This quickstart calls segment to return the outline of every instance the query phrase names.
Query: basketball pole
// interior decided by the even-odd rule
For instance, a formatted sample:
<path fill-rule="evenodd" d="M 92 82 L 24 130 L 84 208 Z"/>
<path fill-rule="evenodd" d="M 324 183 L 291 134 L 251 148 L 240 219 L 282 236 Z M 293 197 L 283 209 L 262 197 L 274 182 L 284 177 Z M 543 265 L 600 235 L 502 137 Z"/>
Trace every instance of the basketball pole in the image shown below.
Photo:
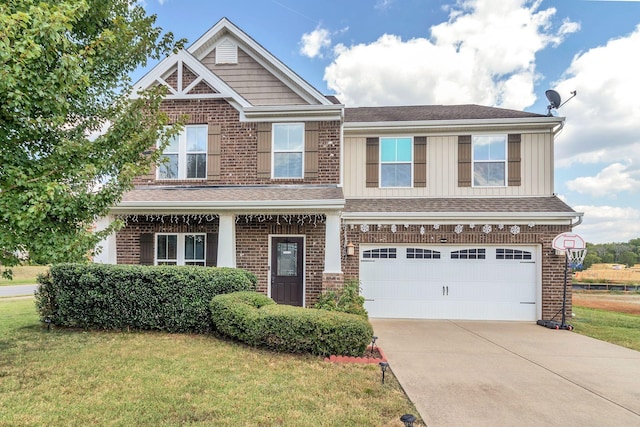
<path fill-rule="evenodd" d="M 567 329 L 566 320 L 566 300 L 567 286 L 568 264 L 569 262 L 568 249 L 565 249 L 565 255 L 564 278 L 564 282 L 563 295 L 562 306 L 561 329 Z"/>

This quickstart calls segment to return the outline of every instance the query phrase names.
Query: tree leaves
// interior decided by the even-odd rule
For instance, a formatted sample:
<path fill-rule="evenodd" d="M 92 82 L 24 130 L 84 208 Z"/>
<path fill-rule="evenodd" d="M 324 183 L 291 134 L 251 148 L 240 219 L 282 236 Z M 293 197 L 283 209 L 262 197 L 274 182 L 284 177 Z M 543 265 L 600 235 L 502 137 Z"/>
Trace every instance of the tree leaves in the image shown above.
<path fill-rule="evenodd" d="M 110 207 L 118 203 L 123 192 L 131 188 L 133 178 L 145 171 L 158 160 L 159 153 L 142 154 L 157 142 L 166 143 L 178 129 L 166 127 L 169 119 L 158 111 L 163 94 L 159 88 L 143 93 L 135 99 L 129 98 L 130 84 L 129 73 L 152 57 L 163 56 L 183 46 L 185 40 L 175 41 L 171 33 L 161 35 L 162 29 L 155 26 L 155 16 L 148 16 L 137 3 L 124 0 L 5 0 L 0 7 L 0 157 L 0 266 L 17 265 L 20 256 L 28 253 L 32 258 L 42 262 L 72 261 L 86 258 L 99 240 L 114 227 L 98 234 L 92 231 L 95 220 L 107 213 Z"/>

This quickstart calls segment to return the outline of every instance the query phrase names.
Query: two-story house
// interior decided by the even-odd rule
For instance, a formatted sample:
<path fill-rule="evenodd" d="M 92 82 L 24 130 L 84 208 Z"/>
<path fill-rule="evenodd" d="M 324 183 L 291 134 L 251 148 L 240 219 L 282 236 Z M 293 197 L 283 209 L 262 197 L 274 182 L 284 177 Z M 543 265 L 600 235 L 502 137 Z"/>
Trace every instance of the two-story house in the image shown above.
<path fill-rule="evenodd" d="M 138 88 L 163 85 L 169 90 L 162 107 L 172 118 L 187 117 L 183 132 L 163 151 L 164 162 L 136 180 L 136 185 L 103 222 L 119 217 L 127 225 L 106 241 L 98 261 L 112 263 L 223 266 L 244 268 L 258 275 L 259 289 L 280 303 L 311 306 L 323 290 L 341 287 L 346 277 L 360 280 L 370 317 L 536 320 L 554 316 L 561 307 L 564 259 L 551 248 L 553 237 L 577 224 L 582 217 L 553 194 L 553 140 L 564 119 L 523 112 L 473 105 L 346 108 L 333 96 L 324 96 L 227 19 L 222 19 L 190 47 L 165 59 L 137 83 Z"/>

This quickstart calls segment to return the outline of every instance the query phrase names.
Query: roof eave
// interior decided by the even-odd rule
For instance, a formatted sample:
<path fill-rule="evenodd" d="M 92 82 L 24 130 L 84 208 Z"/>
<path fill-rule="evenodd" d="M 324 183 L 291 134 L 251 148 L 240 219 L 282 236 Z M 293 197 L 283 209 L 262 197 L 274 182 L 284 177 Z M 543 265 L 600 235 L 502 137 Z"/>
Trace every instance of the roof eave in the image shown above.
<path fill-rule="evenodd" d="M 374 223 L 385 224 L 437 222 L 439 224 L 456 224 L 460 222 L 479 224 L 488 223 L 499 223 L 504 222 L 521 224 L 544 224 L 571 223 L 573 219 L 581 217 L 585 214 L 578 212 L 343 212 L 342 217 L 346 223 L 359 223 L 366 221 Z"/>
<path fill-rule="evenodd" d="M 181 201 L 124 201 L 110 210 L 114 213 L 137 211 L 147 211 L 151 212 L 170 211 L 190 212 L 199 211 L 236 211 L 259 210 L 279 211 L 282 210 L 290 211 L 311 210 L 339 210 L 344 208 L 345 203 L 345 199 L 322 199 L 318 200 L 264 200 L 242 201 L 191 201 L 187 202 Z"/>
<path fill-rule="evenodd" d="M 292 121 L 313 119 L 314 120 L 323 121 L 342 120 L 344 110 L 344 106 L 339 104 L 333 104 L 329 105 L 304 105 L 282 106 L 261 106 L 244 108 L 242 120 L 249 122 L 256 122 L 276 120 L 279 121 Z"/>
<path fill-rule="evenodd" d="M 406 129 L 430 130 L 435 129 L 454 129 L 477 128 L 499 128 L 515 126 L 521 128 L 542 126 L 552 128 L 564 122 L 564 117 L 552 117 L 501 118 L 489 119 L 471 119 L 437 120 L 397 121 L 359 122 L 345 122 L 344 127 L 345 131 L 380 131 Z"/>

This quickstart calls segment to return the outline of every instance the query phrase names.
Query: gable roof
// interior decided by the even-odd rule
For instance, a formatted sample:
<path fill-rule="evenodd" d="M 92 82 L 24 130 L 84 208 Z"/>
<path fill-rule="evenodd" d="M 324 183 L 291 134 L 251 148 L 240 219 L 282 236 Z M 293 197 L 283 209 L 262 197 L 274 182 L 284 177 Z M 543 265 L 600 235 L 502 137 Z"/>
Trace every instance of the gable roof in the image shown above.
<path fill-rule="evenodd" d="M 212 27 L 189 47 L 188 51 L 192 54 L 199 60 L 203 58 L 216 46 L 217 42 L 228 35 L 238 42 L 242 49 L 265 68 L 282 80 L 288 86 L 304 99 L 311 104 L 328 105 L 332 105 L 331 101 L 287 66 L 251 37 L 230 21 L 228 18 L 224 17 Z"/>
<path fill-rule="evenodd" d="M 266 121 L 275 119 L 288 121 L 309 120 L 342 120 L 344 106 L 325 96 L 299 76 L 254 40 L 224 17 L 186 50 L 182 50 L 164 59 L 133 86 L 135 92 L 156 85 L 166 86 L 168 90 L 167 99 L 213 98 L 224 99 L 238 110 L 242 121 Z M 306 104 L 286 105 L 254 105 L 209 68 L 200 61 L 219 44 L 230 39 L 234 40 L 241 49 L 276 79 L 299 97 Z M 181 81 L 183 68 L 195 74 L 195 80 L 182 86 Z M 175 88 L 164 79 L 168 76 L 173 75 L 177 69 L 178 84 Z M 203 83 L 211 89 L 208 94 L 195 89 L 201 88 Z"/>

